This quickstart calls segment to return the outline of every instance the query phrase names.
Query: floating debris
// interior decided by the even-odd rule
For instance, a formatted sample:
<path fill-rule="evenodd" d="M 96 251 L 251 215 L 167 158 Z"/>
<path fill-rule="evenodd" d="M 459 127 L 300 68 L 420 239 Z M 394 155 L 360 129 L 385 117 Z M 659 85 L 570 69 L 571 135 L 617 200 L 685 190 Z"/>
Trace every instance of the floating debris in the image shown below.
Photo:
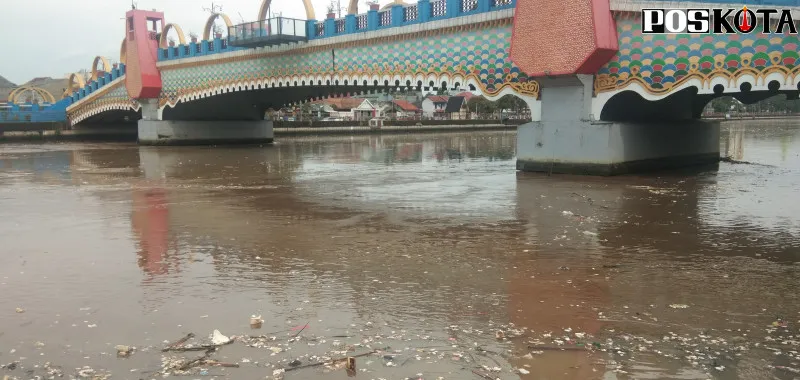
<path fill-rule="evenodd" d="M 85 366 L 81 368 L 76 368 L 76 376 L 80 378 L 86 378 L 94 380 L 105 380 L 111 378 L 111 374 L 106 372 L 96 370 L 88 366 Z"/>
<path fill-rule="evenodd" d="M 219 330 L 214 330 L 211 335 L 211 340 L 214 345 L 222 345 L 227 344 L 231 342 L 231 338 L 228 337 L 222 334 L 221 334 Z"/>
<path fill-rule="evenodd" d="M 118 345 L 114 348 L 117 350 L 117 355 L 120 357 L 128 357 L 133 351 L 133 347 L 125 345 Z"/>
<path fill-rule="evenodd" d="M 262 315 L 255 316 L 257 315 L 252 315 L 250 318 L 250 327 L 254 329 L 258 329 L 261 328 L 264 321 L 261 316 Z"/>

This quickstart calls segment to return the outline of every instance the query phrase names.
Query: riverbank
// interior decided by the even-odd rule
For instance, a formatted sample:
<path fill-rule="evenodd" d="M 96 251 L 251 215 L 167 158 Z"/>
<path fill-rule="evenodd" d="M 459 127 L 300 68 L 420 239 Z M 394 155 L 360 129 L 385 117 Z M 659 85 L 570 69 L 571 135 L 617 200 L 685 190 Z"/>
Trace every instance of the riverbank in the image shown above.
<path fill-rule="evenodd" d="M 84 126 L 73 129 L 63 130 L 59 128 L 49 129 L 38 128 L 38 129 L 24 129 L 4 130 L 0 125 L 0 143 L 31 142 L 95 142 L 102 141 L 125 142 L 135 142 L 137 139 L 137 127 L 135 123 L 129 123 L 110 126 Z"/>
<path fill-rule="evenodd" d="M 364 126 L 318 127 L 275 127 L 273 132 L 277 135 L 306 135 L 329 134 L 370 134 L 393 133 L 411 133 L 434 132 L 464 131 L 467 130 L 475 131 L 482 130 L 515 130 L 518 125 L 508 125 L 507 124 L 497 124 L 467 125 L 433 125 L 385 126 L 379 129 L 374 129 Z"/>
<path fill-rule="evenodd" d="M 800 119 L 800 115 L 778 115 L 774 116 L 740 116 L 727 118 L 723 116 L 702 117 L 702 120 L 717 121 L 729 121 L 752 120 L 795 120 Z"/>
<path fill-rule="evenodd" d="M 456 124 L 452 121 L 444 125 L 443 121 L 430 121 L 438 124 L 412 125 L 391 125 L 376 129 L 361 125 L 348 125 L 342 122 L 309 123 L 297 122 L 275 122 L 274 134 L 282 136 L 317 135 L 413 133 L 420 133 L 464 131 L 516 130 L 517 125 L 511 124 L 503 124 L 498 122 L 477 124 L 472 121 L 464 121 L 472 124 Z M 130 126 L 108 128 L 98 127 L 69 130 L 15 131 L 0 134 L 0 143 L 27 142 L 69 142 L 92 141 L 137 142 L 137 130 L 134 124 Z"/>

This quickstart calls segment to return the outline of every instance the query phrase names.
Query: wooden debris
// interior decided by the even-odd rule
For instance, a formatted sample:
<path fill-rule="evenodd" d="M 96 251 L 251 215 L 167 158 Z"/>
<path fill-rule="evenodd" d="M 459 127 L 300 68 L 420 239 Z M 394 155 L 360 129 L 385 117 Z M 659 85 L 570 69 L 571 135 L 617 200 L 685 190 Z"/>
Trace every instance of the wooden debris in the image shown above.
<path fill-rule="evenodd" d="M 177 369 L 181 371 L 185 371 L 193 367 L 204 364 L 205 362 L 216 349 L 210 349 L 205 352 L 203 356 L 196 358 L 185 363 Z"/>
<path fill-rule="evenodd" d="M 378 350 L 372 350 L 372 351 L 348 357 L 341 358 L 330 360 L 331 361 L 313 363 L 294 367 L 289 368 L 285 368 L 286 373 L 287 372 L 295 370 L 324 365 L 352 359 L 354 360 L 356 358 L 370 355 L 378 352 Z"/>
<path fill-rule="evenodd" d="M 478 371 L 473 369 L 472 372 L 474 374 L 481 377 L 482 378 L 488 380 L 497 380 L 497 379 L 489 375 Z"/>
<path fill-rule="evenodd" d="M 187 341 L 195 336 L 195 334 L 191 333 L 189 333 L 184 337 L 175 342 L 168 344 L 163 350 L 162 348 L 162 352 L 166 352 L 181 346 Z"/>
<path fill-rule="evenodd" d="M 535 350 L 540 350 L 545 351 L 543 350 L 562 351 L 589 351 L 588 346 L 559 346 L 531 345 L 527 345 L 528 349 Z"/>
<path fill-rule="evenodd" d="M 208 350 L 212 350 L 224 345 L 228 345 L 233 343 L 236 339 L 236 337 L 232 337 L 226 342 L 219 344 L 208 344 L 198 345 L 184 346 L 187 341 L 195 336 L 193 333 L 188 333 L 187 336 L 175 342 L 170 344 L 166 347 L 161 350 L 163 352 L 167 352 L 171 351 L 176 352 L 204 351 Z"/>
<path fill-rule="evenodd" d="M 354 357 L 347 357 L 347 361 L 345 366 L 348 376 L 352 377 L 356 375 L 356 361 Z"/>

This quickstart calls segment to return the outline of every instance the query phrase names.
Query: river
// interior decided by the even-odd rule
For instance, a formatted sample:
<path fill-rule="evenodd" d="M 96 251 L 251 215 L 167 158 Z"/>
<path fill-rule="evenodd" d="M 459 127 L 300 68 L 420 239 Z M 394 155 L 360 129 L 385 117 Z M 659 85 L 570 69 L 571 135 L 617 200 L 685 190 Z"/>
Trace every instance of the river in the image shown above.
<path fill-rule="evenodd" d="M 0 374 L 15 380 L 56 374 L 138 379 L 161 378 L 165 367 L 204 352 L 161 352 L 161 347 L 192 332 L 201 343 L 216 329 L 228 336 L 246 336 L 208 356 L 239 368 L 204 365 L 189 370 L 197 378 L 272 378 L 274 370 L 302 365 L 379 350 L 377 354 L 357 357 L 357 377 L 368 379 L 481 379 L 473 370 L 495 379 L 793 379 L 800 368 L 800 200 L 800 122 L 768 120 L 725 123 L 721 139 L 722 154 L 733 159 L 716 167 L 605 178 L 515 172 L 515 131 L 442 133 L 438 134 L 282 137 L 272 146 L 228 147 L 140 147 L 133 144 L 46 143 L 0 145 L 0 367 Z M 284 372 L 285 379 L 343 379 L 349 377 L 339 362 Z M 118 357 L 116 345 L 136 347 L 128 357 Z M 252 314 L 264 318 L 260 329 L 249 326 Z"/>

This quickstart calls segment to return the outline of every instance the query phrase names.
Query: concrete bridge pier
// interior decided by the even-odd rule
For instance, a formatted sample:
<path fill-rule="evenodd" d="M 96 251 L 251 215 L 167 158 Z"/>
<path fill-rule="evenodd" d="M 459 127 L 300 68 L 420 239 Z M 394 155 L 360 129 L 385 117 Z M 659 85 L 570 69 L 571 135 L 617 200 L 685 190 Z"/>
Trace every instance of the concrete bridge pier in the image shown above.
<path fill-rule="evenodd" d="M 248 120 L 226 120 L 226 118 L 203 120 L 189 119 L 165 120 L 164 109 L 159 107 L 157 99 L 150 99 L 142 102 L 142 119 L 138 121 L 138 142 L 142 145 L 203 145 L 226 144 L 248 144 L 273 143 L 273 121 L 263 119 L 263 114 L 258 117 L 252 117 Z"/>
<path fill-rule="evenodd" d="M 613 175 L 712 163 L 719 161 L 720 146 L 718 122 L 705 122 L 691 118 L 691 109 L 673 119 L 654 117 L 649 120 L 625 121 L 599 121 L 593 113 L 593 75 L 576 75 L 574 76 L 541 79 L 541 120 L 519 126 L 517 140 L 517 169 L 523 171 L 595 175 Z M 636 103 L 631 103 L 628 107 L 637 108 Z"/>

